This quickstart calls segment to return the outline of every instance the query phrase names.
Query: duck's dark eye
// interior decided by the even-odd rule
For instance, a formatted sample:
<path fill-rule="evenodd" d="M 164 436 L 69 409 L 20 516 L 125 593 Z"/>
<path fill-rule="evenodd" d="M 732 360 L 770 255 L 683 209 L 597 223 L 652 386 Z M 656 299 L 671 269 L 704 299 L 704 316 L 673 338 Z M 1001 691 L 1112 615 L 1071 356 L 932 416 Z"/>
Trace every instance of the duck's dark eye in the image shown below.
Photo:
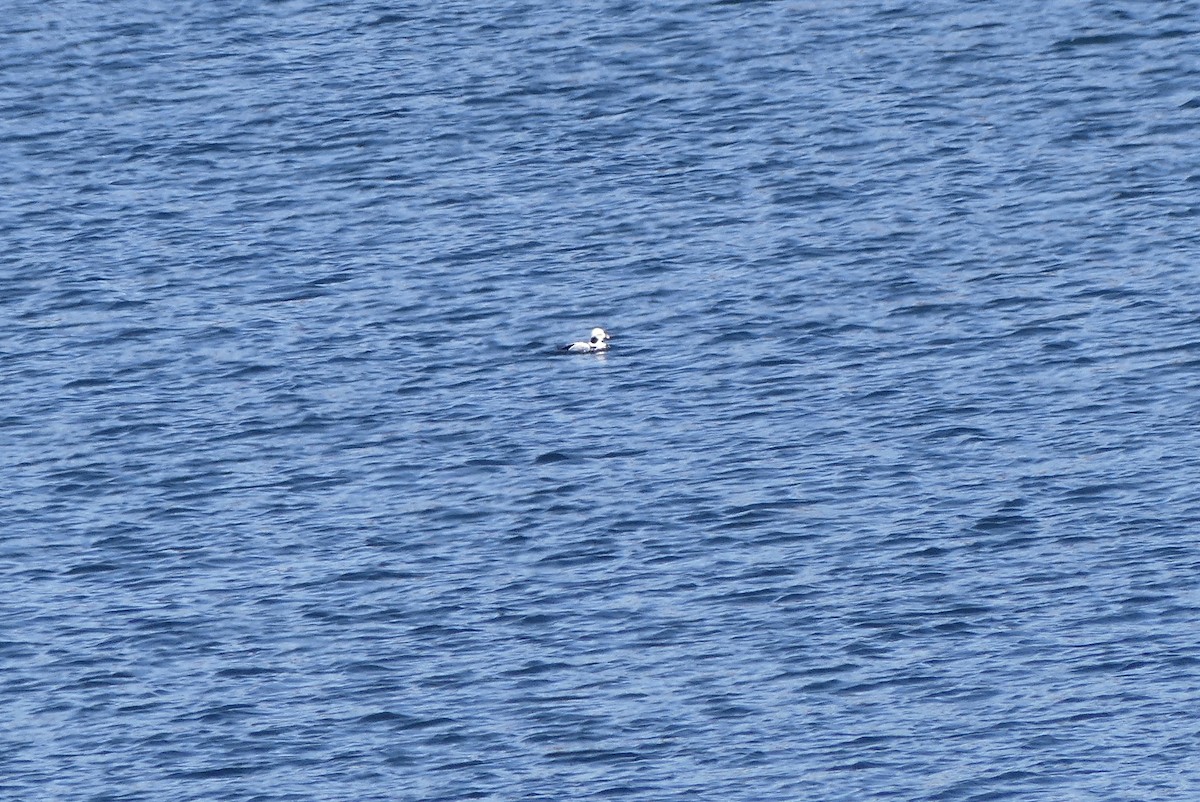
<path fill-rule="evenodd" d="M 590 341 L 591 341 L 592 344 L 595 344 L 598 340 L 598 338 L 596 337 L 592 337 Z"/>

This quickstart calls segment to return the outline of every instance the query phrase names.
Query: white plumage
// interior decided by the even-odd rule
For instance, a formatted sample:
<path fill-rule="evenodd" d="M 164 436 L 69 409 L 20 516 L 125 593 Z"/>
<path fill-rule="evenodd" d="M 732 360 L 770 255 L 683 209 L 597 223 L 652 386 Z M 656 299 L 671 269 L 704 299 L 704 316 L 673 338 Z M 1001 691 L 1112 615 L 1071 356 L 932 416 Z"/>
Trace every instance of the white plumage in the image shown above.
<path fill-rule="evenodd" d="M 571 353 L 593 353 L 607 350 L 609 348 L 608 341 L 612 338 L 604 329 L 597 327 L 592 329 L 589 341 L 583 341 L 575 342 L 561 346 L 558 350 Z"/>

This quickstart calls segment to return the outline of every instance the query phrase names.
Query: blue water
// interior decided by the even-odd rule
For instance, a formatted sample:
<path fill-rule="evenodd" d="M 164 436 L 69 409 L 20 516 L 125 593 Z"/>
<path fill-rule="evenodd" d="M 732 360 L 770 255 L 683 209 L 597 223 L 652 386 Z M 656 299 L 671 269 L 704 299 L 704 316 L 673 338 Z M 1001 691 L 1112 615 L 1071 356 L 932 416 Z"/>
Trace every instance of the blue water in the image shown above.
<path fill-rule="evenodd" d="M 706 3 L 32 2 L 16 0 L 0 23 L 0 797 L 13 800 L 1131 800 L 1197 799 L 1200 775 L 1200 3 L 1129 0 Z M 553 349 L 600 324 L 616 336 L 607 355 L 559 356 Z"/>

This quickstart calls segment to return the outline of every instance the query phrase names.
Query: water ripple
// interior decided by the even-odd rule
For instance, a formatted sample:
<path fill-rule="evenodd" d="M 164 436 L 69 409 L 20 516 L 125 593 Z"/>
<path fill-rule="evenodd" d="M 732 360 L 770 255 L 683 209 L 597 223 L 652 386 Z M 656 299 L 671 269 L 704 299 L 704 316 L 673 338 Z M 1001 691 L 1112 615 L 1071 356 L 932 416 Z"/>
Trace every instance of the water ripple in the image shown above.
<path fill-rule="evenodd" d="M 265 8 L 110 4 L 79 10 L 17 4 L 0 27 L 0 148 L 5 153 L 0 368 L 7 402 L 0 411 L 0 571 L 10 591 L 0 608 L 5 796 L 50 800 L 235 799 L 1183 799 L 1194 793 L 1197 550 L 1190 535 L 1200 517 L 1196 420 L 1195 43 L 1188 9 L 1101 3 L 828 7 L 817 4 L 676 3 L 584 9 L 555 5 L 403 9 L 297 0 Z M 599 324 L 617 335 L 608 354 L 562 357 L 553 347 Z"/>

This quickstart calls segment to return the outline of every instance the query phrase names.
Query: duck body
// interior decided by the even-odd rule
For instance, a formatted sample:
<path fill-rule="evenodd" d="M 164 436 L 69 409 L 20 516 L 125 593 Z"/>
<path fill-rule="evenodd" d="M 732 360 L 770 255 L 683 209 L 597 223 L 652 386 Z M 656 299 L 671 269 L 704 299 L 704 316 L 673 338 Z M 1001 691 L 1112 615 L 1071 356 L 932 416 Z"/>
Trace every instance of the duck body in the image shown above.
<path fill-rule="evenodd" d="M 592 329 L 589 340 L 575 342 L 560 346 L 558 350 L 562 352 L 571 353 L 595 353 L 608 350 L 609 346 L 608 342 L 612 337 L 601 328 L 597 327 Z"/>

